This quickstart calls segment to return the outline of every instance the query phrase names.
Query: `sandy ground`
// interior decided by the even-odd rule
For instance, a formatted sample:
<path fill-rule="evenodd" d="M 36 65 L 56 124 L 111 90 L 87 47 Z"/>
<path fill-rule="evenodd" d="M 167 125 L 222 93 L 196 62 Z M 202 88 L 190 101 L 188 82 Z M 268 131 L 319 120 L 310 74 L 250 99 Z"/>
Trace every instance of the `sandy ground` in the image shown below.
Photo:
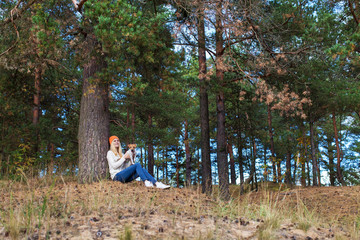
<path fill-rule="evenodd" d="M 168 190 L 163 190 L 146 188 L 139 182 L 125 184 L 109 181 L 91 184 L 78 184 L 74 182 L 63 182 L 59 181 L 54 184 L 34 181 L 21 184 L 2 181 L 0 185 L 1 190 L 0 203 L 0 239 L 308 239 L 353 239 L 358 236 L 348 229 L 352 226 L 359 228 L 356 224 L 360 224 L 359 214 L 360 200 L 360 187 L 328 187 L 291 189 L 272 192 L 264 191 L 247 194 L 229 202 L 220 201 L 213 196 L 208 197 L 200 193 L 200 188 L 182 189 L 172 188 Z M 302 227 L 301 223 L 291 219 L 283 218 L 279 215 L 271 216 L 273 209 L 293 209 L 295 213 L 300 204 L 305 218 L 312 218 L 310 222 L 305 219 L 308 226 Z M 268 212 L 264 214 L 261 209 L 256 211 L 258 206 L 270 206 Z M 318 222 L 313 215 L 319 216 L 326 221 Z M 269 223 L 277 222 L 280 217 L 279 223 L 269 228 Z"/>

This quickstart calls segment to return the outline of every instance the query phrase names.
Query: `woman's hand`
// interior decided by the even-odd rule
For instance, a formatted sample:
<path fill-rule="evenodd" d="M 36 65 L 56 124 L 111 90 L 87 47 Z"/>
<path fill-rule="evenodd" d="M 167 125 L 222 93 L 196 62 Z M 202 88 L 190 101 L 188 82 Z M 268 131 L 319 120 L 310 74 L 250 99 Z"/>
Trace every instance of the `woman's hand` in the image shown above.
<path fill-rule="evenodd" d="M 131 160 L 131 154 L 130 156 L 131 152 L 129 149 L 124 155 L 125 159 L 126 159 L 130 158 Z"/>

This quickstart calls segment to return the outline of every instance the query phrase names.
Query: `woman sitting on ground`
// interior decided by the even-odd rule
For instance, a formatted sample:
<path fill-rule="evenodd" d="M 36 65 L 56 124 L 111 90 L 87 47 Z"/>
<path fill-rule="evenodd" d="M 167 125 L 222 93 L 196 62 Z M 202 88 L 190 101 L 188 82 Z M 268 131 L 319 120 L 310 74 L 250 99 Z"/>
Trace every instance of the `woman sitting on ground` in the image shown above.
<path fill-rule="evenodd" d="M 139 163 L 132 163 L 130 159 L 131 159 L 131 150 L 129 150 L 123 155 L 120 142 L 118 136 L 111 136 L 109 139 L 110 145 L 110 149 L 107 154 L 107 158 L 109 166 L 111 177 L 114 181 L 119 181 L 123 183 L 131 182 L 138 177 L 143 181 L 146 187 L 155 187 L 165 189 L 171 187 L 169 186 L 157 181 L 148 173 L 146 169 L 142 168 Z"/>

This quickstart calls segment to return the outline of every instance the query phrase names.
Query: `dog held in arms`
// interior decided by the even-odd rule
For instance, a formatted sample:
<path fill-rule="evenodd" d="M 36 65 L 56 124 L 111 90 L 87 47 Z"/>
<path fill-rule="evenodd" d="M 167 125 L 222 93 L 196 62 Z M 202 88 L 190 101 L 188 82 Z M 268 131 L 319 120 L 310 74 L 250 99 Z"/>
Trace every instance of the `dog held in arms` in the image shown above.
<path fill-rule="evenodd" d="M 131 165 L 135 164 L 136 152 L 136 150 L 137 144 L 128 144 L 127 146 L 130 151 L 131 149 L 130 159 L 125 159 L 128 160 L 131 162 Z"/>

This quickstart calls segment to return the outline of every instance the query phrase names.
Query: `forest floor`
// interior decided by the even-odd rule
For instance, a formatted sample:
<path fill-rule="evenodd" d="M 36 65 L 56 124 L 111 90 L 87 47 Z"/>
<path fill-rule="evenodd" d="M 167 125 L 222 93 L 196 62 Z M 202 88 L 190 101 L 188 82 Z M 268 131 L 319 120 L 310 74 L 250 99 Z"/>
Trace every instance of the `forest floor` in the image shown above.
<path fill-rule="evenodd" d="M 222 202 L 216 195 L 216 189 L 212 196 L 205 196 L 199 187 L 183 188 L 173 188 L 165 190 L 145 188 L 141 182 L 123 184 L 106 180 L 91 184 L 79 184 L 73 180 L 58 178 L 37 180 L 28 179 L 22 183 L 0 180 L 0 239 L 223 239 L 335 239 L 360 239 L 360 186 L 348 187 L 324 187 L 292 188 L 271 184 L 262 184 L 261 190 L 249 192 L 243 195 L 239 195 L 239 186 L 231 186 L 232 201 Z"/>

